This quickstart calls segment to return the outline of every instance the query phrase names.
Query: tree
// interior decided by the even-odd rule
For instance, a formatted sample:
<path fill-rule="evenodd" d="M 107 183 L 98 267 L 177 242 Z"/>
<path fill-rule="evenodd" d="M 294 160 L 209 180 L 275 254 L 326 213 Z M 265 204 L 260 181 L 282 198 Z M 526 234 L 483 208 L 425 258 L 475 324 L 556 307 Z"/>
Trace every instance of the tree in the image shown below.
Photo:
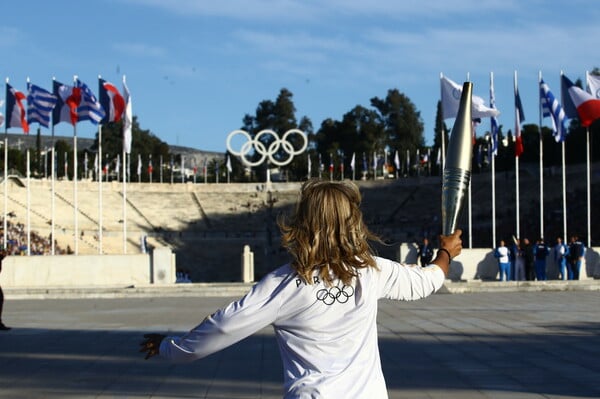
<path fill-rule="evenodd" d="M 300 126 L 295 116 L 296 109 L 292 99 L 294 95 L 287 89 L 282 87 L 275 101 L 265 100 L 260 102 L 253 116 L 246 114 L 243 119 L 243 125 L 241 129 L 247 131 L 254 140 L 258 133 L 264 130 L 273 130 L 281 139 L 285 133 L 292 129 L 300 129 L 308 135 L 312 134 L 312 124 L 307 117 L 302 117 Z M 274 135 L 262 134 L 258 139 L 268 154 L 269 148 L 276 148 L 272 156 L 277 162 L 284 162 L 290 158 L 290 149 L 286 144 L 277 146 Z M 280 167 L 281 170 L 294 180 L 301 179 L 306 169 L 306 157 L 295 156 L 289 164 Z M 301 148 L 303 143 L 301 137 L 296 134 L 290 134 L 287 138 L 294 150 Z M 266 161 L 258 169 L 260 181 L 266 178 L 266 168 L 275 166 L 269 164 L 267 155 Z M 251 161 L 257 161 L 263 156 L 255 151 L 253 154 L 245 154 L 246 158 Z M 269 147 L 273 144 L 277 147 Z"/>
<path fill-rule="evenodd" d="M 377 143 L 378 151 L 384 150 L 385 147 L 396 149 L 408 150 L 412 152 L 424 148 L 423 122 L 415 106 L 407 96 L 395 89 L 391 89 L 383 100 L 376 97 L 371 99 L 371 104 L 379 113 L 384 129 L 385 137 L 382 143 Z"/>
<path fill-rule="evenodd" d="M 141 129 L 135 114 L 132 119 L 132 147 L 130 157 L 133 169 L 139 153 L 145 160 L 151 155 L 154 163 L 152 177 L 153 182 L 159 181 L 160 169 L 156 163 L 161 159 L 166 160 L 170 159 L 170 155 L 169 145 L 161 140 L 149 130 Z M 123 153 L 123 121 L 113 122 L 101 126 L 102 144 L 102 148 L 103 158 L 116 159 L 117 155 Z M 99 148 L 98 142 L 99 137 L 97 132 L 95 143 L 91 149 L 97 152 Z M 146 173 L 142 173 L 142 181 L 148 181 L 149 177 Z M 131 170 L 132 175 L 136 174 Z"/>

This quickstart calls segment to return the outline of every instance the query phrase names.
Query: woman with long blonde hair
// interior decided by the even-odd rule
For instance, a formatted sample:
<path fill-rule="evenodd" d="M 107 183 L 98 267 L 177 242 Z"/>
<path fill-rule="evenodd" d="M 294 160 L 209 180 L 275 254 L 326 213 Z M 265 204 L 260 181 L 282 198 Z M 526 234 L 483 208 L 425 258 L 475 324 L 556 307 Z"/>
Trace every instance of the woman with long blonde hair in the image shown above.
<path fill-rule="evenodd" d="M 450 236 L 440 236 L 440 248 L 431 264 L 425 267 L 403 264 L 376 256 L 369 246 L 369 241 L 378 239 L 365 225 L 360 209 L 361 197 L 359 190 L 353 183 L 311 180 L 303 184 L 295 211 L 289 218 L 279 220 L 283 245 L 290 253 L 292 260 L 264 277 L 244 297 L 211 315 L 182 337 L 169 337 L 159 334 L 146 334 L 141 346 L 147 358 L 157 355 L 175 361 L 190 361 L 199 359 L 232 345 L 268 325 L 272 325 L 280 348 L 284 371 L 284 398 L 388 398 L 379 356 L 376 319 L 378 299 L 414 300 L 430 296 L 443 285 L 452 258 L 461 253 L 460 229 Z"/>

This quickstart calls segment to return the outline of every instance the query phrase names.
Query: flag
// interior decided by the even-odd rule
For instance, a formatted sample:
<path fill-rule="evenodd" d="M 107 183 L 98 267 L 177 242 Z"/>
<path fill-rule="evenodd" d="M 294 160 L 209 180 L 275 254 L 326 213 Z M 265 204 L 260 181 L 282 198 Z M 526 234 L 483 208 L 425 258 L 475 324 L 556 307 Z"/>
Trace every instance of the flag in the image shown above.
<path fill-rule="evenodd" d="M 153 171 L 152 158 L 151 154 L 149 158 L 148 169 L 148 174 L 151 175 L 152 175 Z"/>
<path fill-rule="evenodd" d="M 120 168 L 120 156 L 118 153 L 117 156 L 115 166 L 115 173 L 119 174 Z"/>
<path fill-rule="evenodd" d="M 105 113 L 104 117 L 102 118 L 101 123 L 105 124 L 109 122 L 118 122 L 121 118 L 125 109 L 125 100 L 116 87 L 111 83 L 99 77 L 99 94 L 98 99 L 101 106 Z"/>
<path fill-rule="evenodd" d="M 227 156 L 226 165 L 228 172 L 231 173 L 232 171 L 232 166 L 230 158 L 230 157 L 229 153 Z"/>
<path fill-rule="evenodd" d="M 591 125 L 593 121 L 600 118 L 600 100 L 573 84 L 565 75 L 561 75 L 561 79 L 562 97 L 564 110 L 567 116 L 571 118 L 575 117 L 579 117 L 582 126 L 586 127 Z"/>
<path fill-rule="evenodd" d="M 22 100 L 26 100 L 25 94 L 13 88 L 10 84 L 6 83 L 6 128 L 17 127 L 22 128 L 24 133 L 28 135 L 29 127 L 26 116 L 26 110 Z"/>
<path fill-rule="evenodd" d="M 27 86 L 28 90 L 27 103 L 28 103 L 27 112 L 29 125 L 36 122 L 48 129 L 50 121 L 50 116 L 57 102 L 57 96 L 38 86 L 28 82 Z"/>
<path fill-rule="evenodd" d="M 400 163 L 399 154 L 397 150 L 396 149 L 394 159 L 394 163 L 396 167 L 397 170 L 401 169 L 400 168 Z"/>
<path fill-rule="evenodd" d="M 586 72 L 587 91 L 591 94 L 596 98 L 600 98 L 600 75 L 593 75 Z"/>
<path fill-rule="evenodd" d="M 4 116 L 0 111 L 0 124 L 1 126 L 4 122 Z M 0 108 L 4 105 L 4 101 L 2 100 L 0 100 Z"/>
<path fill-rule="evenodd" d="M 94 124 L 99 124 L 104 118 L 106 114 L 100 103 L 89 87 L 84 83 L 78 79 L 76 79 L 76 87 L 80 88 L 81 92 L 81 101 L 77 109 L 78 121 L 83 121 L 88 120 Z"/>
<path fill-rule="evenodd" d="M 138 177 L 141 176 L 142 170 L 142 163 L 141 154 L 138 154 L 138 158 L 137 173 Z"/>
<path fill-rule="evenodd" d="M 350 167 L 353 172 L 355 169 L 355 153 L 353 153 L 350 163 Z"/>
<path fill-rule="evenodd" d="M 377 163 L 378 165 L 376 152 L 374 152 L 373 155 L 373 170 L 376 175 Z"/>
<path fill-rule="evenodd" d="M 525 119 L 519 92 L 517 84 L 516 71 L 515 73 L 514 83 L 515 105 L 515 156 L 518 157 L 522 154 L 524 150 L 522 141 L 521 130 L 521 124 Z"/>
<path fill-rule="evenodd" d="M 57 99 L 57 103 L 53 110 L 53 126 L 61 122 L 66 122 L 75 125 L 78 120 L 77 109 L 81 101 L 81 88 L 65 85 L 55 80 L 53 82 L 53 93 Z"/>
<path fill-rule="evenodd" d="M 567 134 L 566 121 L 566 116 L 560 104 L 553 94 L 550 90 L 548 85 L 541 78 L 540 83 L 540 100 L 543 117 L 551 117 L 553 134 L 557 142 L 561 142 L 565 140 Z"/>
<path fill-rule="evenodd" d="M 125 107 L 123 114 L 123 148 L 128 155 L 131 151 L 132 133 L 132 105 L 131 96 L 125 80 L 125 76 L 123 76 L 123 91 L 124 95 Z"/>
<path fill-rule="evenodd" d="M 332 154 L 330 154 L 330 161 L 329 170 L 330 174 L 332 174 L 334 170 L 334 164 Z"/>
<path fill-rule="evenodd" d="M 441 75 L 441 94 L 443 119 L 451 118 L 455 118 L 458 112 L 459 105 L 462 92 L 462 87 L 453 81 Z M 483 98 L 472 94 L 472 118 L 479 118 L 495 116 L 499 116 L 499 111 L 485 106 Z"/>
<path fill-rule="evenodd" d="M 496 116 L 491 116 L 490 118 L 491 128 L 490 126 L 491 134 L 491 143 L 490 152 L 496 157 L 498 150 L 498 122 Z M 495 104 L 495 97 L 493 81 L 493 73 L 490 73 L 490 108 L 496 109 Z"/>
<path fill-rule="evenodd" d="M 311 158 L 309 153 L 307 153 L 307 174 L 310 179 L 311 176 Z"/>

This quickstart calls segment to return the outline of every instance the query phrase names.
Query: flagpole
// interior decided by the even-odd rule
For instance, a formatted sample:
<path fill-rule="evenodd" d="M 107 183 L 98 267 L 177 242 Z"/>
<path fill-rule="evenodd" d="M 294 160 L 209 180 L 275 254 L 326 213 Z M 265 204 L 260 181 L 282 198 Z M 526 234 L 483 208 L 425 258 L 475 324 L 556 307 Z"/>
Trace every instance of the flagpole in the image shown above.
<path fill-rule="evenodd" d="M 7 183 L 8 175 L 8 137 L 7 124 L 5 121 L 5 129 L 4 152 L 4 204 L 3 227 L 3 247 L 6 251 L 7 247 L 7 224 L 8 202 L 8 192 L 7 194 L 8 186 L 8 181 Z M 6 77 L 6 88 L 9 81 Z M 8 118 L 11 116 L 7 115 L 6 117 Z"/>
<path fill-rule="evenodd" d="M 51 254 L 55 256 L 55 167 L 56 169 L 55 151 L 54 142 L 51 149 L 51 201 Z M 52 135 L 54 138 L 54 123 L 52 129 Z"/>
<path fill-rule="evenodd" d="M 102 214 L 103 210 L 102 191 L 102 176 L 103 172 L 102 159 L 102 125 L 98 123 L 98 193 L 99 197 L 98 202 L 99 209 L 98 232 L 98 250 L 101 255 L 103 251 L 103 237 L 102 233 L 103 227 L 103 221 Z"/>
<path fill-rule="evenodd" d="M 78 255 L 78 245 L 79 241 L 78 232 L 78 204 L 77 167 L 78 167 L 77 160 L 77 142 L 76 123 L 74 126 L 74 151 L 73 149 L 74 159 L 73 166 L 74 170 L 73 174 L 74 186 L 74 251 L 75 255 Z"/>
<path fill-rule="evenodd" d="M 27 149 L 26 157 L 27 167 L 27 172 L 26 170 L 27 178 L 27 255 L 30 256 L 31 254 L 31 219 L 30 215 L 31 209 L 31 192 L 30 187 L 31 183 L 30 174 L 30 151 L 31 150 Z"/>
<path fill-rule="evenodd" d="M 589 126 L 586 126 L 586 151 L 587 191 L 587 245 L 589 249 L 591 246 L 591 160 L 590 137 Z M 586 86 L 588 87 L 588 91 L 591 92 L 592 91 L 589 86 L 589 82 L 588 77 L 589 72 L 586 70 Z M 598 98 L 598 95 L 594 93 L 594 97 Z"/>
<path fill-rule="evenodd" d="M 516 215 L 516 237 L 520 239 L 520 211 L 519 206 L 520 202 L 519 195 L 519 156 L 515 155 L 515 187 Z M 520 121 L 519 110 L 515 105 L 515 118 L 516 122 L 520 125 Z M 515 70 L 514 75 L 514 85 L 515 97 L 517 93 L 517 73 Z M 515 145 L 517 145 L 516 136 L 516 129 L 521 127 L 520 126 L 515 126 Z"/>
<path fill-rule="evenodd" d="M 539 237 L 544 237 L 544 188 L 543 165 L 543 146 L 542 123 L 543 114 L 542 110 L 541 95 L 539 97 L 539 169 L 540 191 L 540 221 L 540 233 Z M 538 87 L 540 87 L 542 79 L 542 74 L 540 70 L 539 72 Z M 566 240 L 566 236 L 563 236 L 563 240 Z"/>
<path fill-rule="evenodd" d="M 494 126 L 493 117 L 491 117 L 490 120 L 491 145 L 489 153 L 491 165 L 491 178 L 492 200 L 492 248 L 496 248 L 496 215 L 495 186 L 495 160 L 497 148 L 497 131 Z M 490 106 L 495 108 L 495 99 L 493 79 L 493 72 L 490 72 Z M 495 139 L 494 134 L 496 134 L 496 138 Z"/>
<path fill-rule="evenodd" d="M 586 128 L 586 159 L 587 169 L 586 167 L 587 175 L 587 236 L 587 245 L 589 249 L 591 246 L 591 179 L 590 146 L 590 136 L 589 125 Z"/>
<path fill-rule="evenodd" d="M 126 209 L 127 199 L 127 185 L 126 166 L 126 162 L 127 154 L 124 148 L 122 152 L 123 162 L 122 166 L 123 180 L 123 238 L 123 253 L 126 254 L 127 252 L 127 213 Z"/>
<path fill-rule="evenodd" d="M 496 248 L 496 207 L 495 194 L 496 196 L 495 189 L 495 154 L 491 153 L 491 166 L 492 180 L 491 178 L 492 186 L 492 248 Z"/>
<path fill-rule="evenodd" d="M 567 219 L 566 196 L 566 170 L 565 163 L 566 165 L 565 158 L 565 141 L 561 141 L 562 163 L 562 185 L 563 207 L 563 236 L 566 241 L 567 238 Z"/>

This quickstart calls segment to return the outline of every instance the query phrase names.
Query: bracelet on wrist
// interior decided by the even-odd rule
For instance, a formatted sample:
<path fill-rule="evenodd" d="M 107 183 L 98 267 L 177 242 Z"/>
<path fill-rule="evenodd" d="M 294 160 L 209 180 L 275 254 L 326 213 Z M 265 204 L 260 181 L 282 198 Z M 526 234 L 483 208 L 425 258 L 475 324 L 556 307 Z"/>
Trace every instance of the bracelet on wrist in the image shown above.
<path fill-rule="evenodd" d="M 438 250 L 438 254 L 441 250 L 441 252 L 445 252 L 448 257 L 448 260 L 450 264 L 452 260 L 452 257 L 447 249 L 443 248 L 439 248 Z"/>

